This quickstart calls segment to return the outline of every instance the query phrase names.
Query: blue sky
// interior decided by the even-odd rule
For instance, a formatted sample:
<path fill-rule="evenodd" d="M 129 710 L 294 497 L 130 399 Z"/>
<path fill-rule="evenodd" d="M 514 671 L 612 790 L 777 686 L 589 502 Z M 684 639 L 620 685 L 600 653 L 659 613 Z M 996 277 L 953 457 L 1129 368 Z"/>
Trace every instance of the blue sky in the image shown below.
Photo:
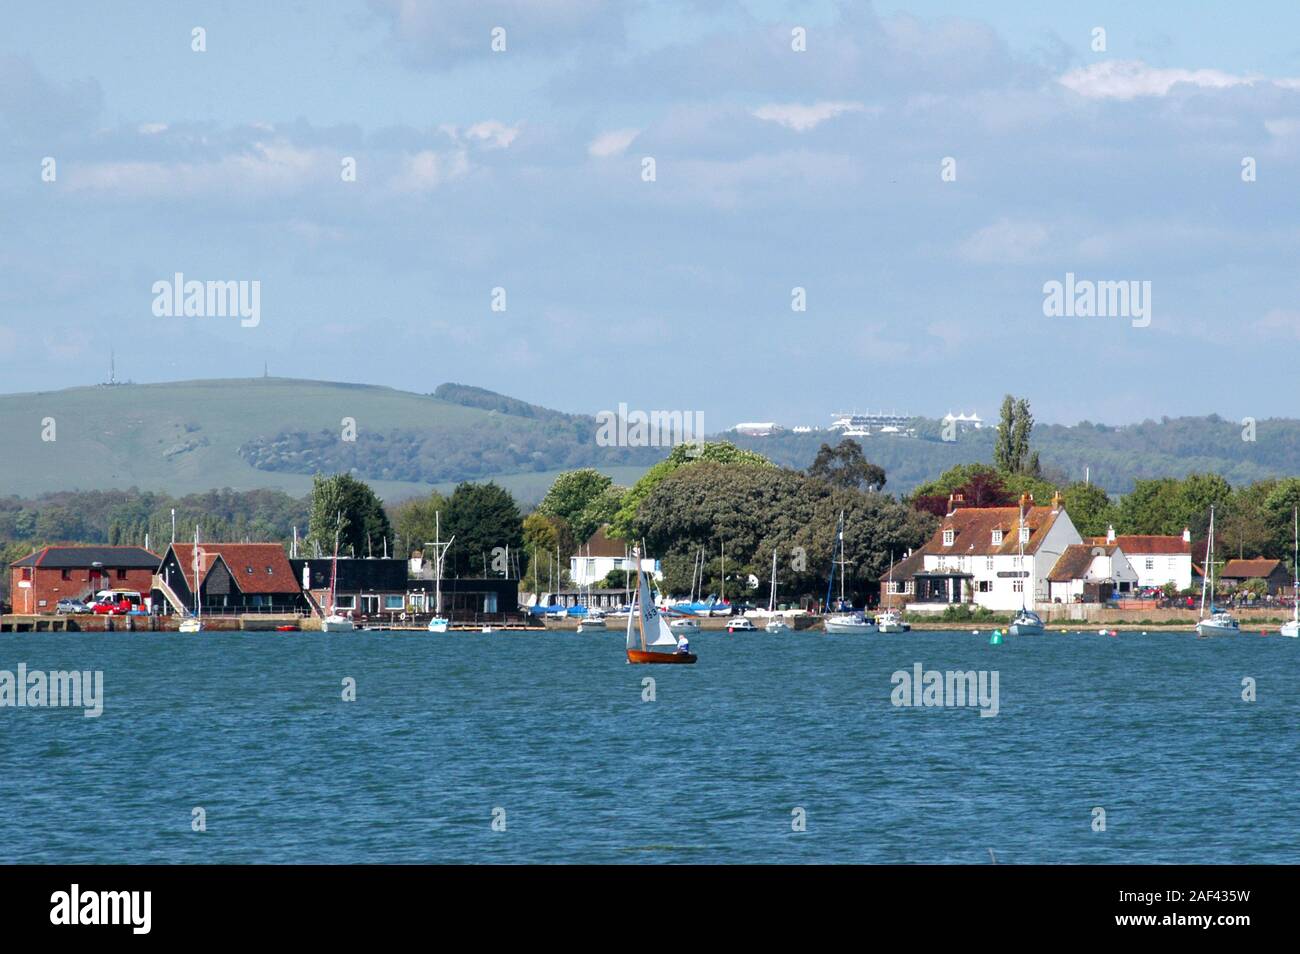
<path fill-rule="evenodd" d="M 1300 6 L 1284 2 L 1240 4 L 973 2 L 782 3 L 712 0 L 648 3 L 589 0 L 340 0 L 334 3 L 45 3 L 8 6 L 0 40 L 0 391 L 37 390 L 102 380 L 113 347 L 120 375 L 143 381 L 271 373 L 384 384 L 423 392 L 454 379 L 574 412 L 617 407 L 703 410 L 709 431 L 750 419 L 826 425 L 831 411 L 880 408 L 938 416 L 951 409 L 993 415 L 1003 392 L 1029 397 L 1040 420 L 1121 422 L 1188 413 L 1295 417 L 1289 393 L 1300 348 Z M 261 323 L 250 329 L 229 318 L 156 318 L 151 286 L 179 271 L 189 279 L 261 281 Z M 1097 281 L 1151 281 L 1152 323 L 1043 316 L 1043 284 L 1070 273 Z M 357 182 L 340 180 L 342 157 L 357 159 Z M 506 28 L 506 52 L 490 51 L 492 27 Z M 793 27 L 807 28 L 807 51 L 789 48 Z M 793 287 L 807 289 L 807 311 L 790 310 Z M 1256 159 L 1257 181 L 1242 182 L 1242 158 Z M 191 50 L 192 28 L 206 29 L 206 52 Z M 506 288 L 506 312 L 489 309 L 496 286 Z M 56 181 L 41 181 L 43 158 L 56 158 Z M 642 158 L 655 158 L 657 180 L 642 181 Z M 1106 29 L 1106 51 L 1091 49 L 1093 27 Z M 943 158 L 956 159 L 956 181 L 941 180 Z"/>

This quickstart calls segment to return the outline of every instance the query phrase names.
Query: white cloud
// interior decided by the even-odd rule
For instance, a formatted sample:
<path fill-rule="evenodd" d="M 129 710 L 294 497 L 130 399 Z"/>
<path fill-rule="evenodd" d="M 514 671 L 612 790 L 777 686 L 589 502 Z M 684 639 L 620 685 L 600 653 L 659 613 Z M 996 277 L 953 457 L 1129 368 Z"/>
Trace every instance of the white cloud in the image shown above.
<path fill-rule="evenodd" d="M 752 111 L 753 115 L 760 119 L 777 123 L 799 132 L 807 131 L 828 120 L 847 112 L 859 112 L 864 110 L 863 104 L 857 102 L 837 101 L 823 101 L 806 105 L 795 103 L 763 105 Z"/>
<path fill-rule="evenodd" d="M 599 135 L 589 144 L 587 150 L 589 155 L 596 158 L 606 158 L 622 154 L 641 131 L 637 129 L 622 129 L 605 132 Z"/>
<path fill-rule="evenodd" d="M 1091 98 L 1127 100 L 1143 96 L 1165 96 L 1177 84 L 1184 83 L 1203 88 L 1224 89 L 1236 86 L 1271 82 L 1285 88 L 1300 88 L 1300 79 L 1271 79 L 1258 75 L 1237 75 L 1214 69 L 1163 68 L 1151 66 L 1140 60 L 1122 61 L 1112 60 L 1096 63 L 1067 72 L 1057 80 L 1064 86 L 1083 96 Z"/>
<path fill-rule="evenodd" d="M 396 191 L 416 193 L 428 191 L 465 174 L 469 169 L 468 157 L 463 150 L 441 153 L 431 150 L 424 150 L 404 158 L 401 170 L 391 184 Z"/>
<path fill-rule="evenodd" d="M 1047 243 L 1049 237 L 1047 229 L 1039 223 L 1028 221 L 1015 221 L 1004 218 L 978 230 L 961 244 L 960 251 L 962 256 L 972 261 L 988 264 L 1012 264 L 1028 262 L 1034 259 Z"/>
<path fill-rule="evenodd" d="M 517 137 L 519 133 L 519 126 L 512 127 L 496 120 L 485 120 L 470 125 L 465 131 L 465 136 L 470 140 L 481 143 L 489 148 L 507 148 Z"/>

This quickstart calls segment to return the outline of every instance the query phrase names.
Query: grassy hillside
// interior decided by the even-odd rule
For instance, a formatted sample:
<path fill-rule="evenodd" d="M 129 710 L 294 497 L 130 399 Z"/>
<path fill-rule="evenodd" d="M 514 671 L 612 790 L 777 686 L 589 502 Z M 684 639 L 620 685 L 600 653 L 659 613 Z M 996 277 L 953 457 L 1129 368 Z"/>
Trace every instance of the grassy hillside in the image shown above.
<path fill-rule="evenodd" d="M 238 452 L 245 444 L 287 433 L 340 434 L 342 418 L 353 417 L 362 436 L 398 431 L 424 432 L 452 446 L 458 435 L 490 436 L 499 432 L 538 426 L 534 422 L 434 397 L 381 387 L 275 378 L 257 378 L 77 388 L 60 391 L 0 396 L 0 443 L 6 449 L 0 471 L 0 494 L 30 496 L 44 491 L 138 487 L 180 494 L 222 487 L 236 489 L 273 488 L 300 495 L 310 488 L 311 472 L 254 469 Z M 496 479 L 525 500 L 537 499 L 562 467 L 533 467 L 506 473 L 475 473 L 474 479 Z M 434 482 L 367 478 L 387 500 L 426 492 Z M 634 480 L 645 467 L 610 466 L 604 469 L 619 481 Z M 54 418 L 56 441 L 42 441 L 43 420 Z M 463 475 L 455 474 L 435 485 L 446 489 Z"/>

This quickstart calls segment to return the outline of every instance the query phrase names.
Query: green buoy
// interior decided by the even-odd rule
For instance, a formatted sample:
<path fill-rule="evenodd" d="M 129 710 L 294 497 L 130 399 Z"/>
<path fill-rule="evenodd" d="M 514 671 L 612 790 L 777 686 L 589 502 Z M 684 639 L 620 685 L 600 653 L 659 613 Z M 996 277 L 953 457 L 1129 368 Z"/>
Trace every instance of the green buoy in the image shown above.
<path fill-rule="evenodd" d="M 994 630 L 990 638 L 990 645 L 998 645 L 1002 643 L 1002 634 L 1000 630 Z"/>

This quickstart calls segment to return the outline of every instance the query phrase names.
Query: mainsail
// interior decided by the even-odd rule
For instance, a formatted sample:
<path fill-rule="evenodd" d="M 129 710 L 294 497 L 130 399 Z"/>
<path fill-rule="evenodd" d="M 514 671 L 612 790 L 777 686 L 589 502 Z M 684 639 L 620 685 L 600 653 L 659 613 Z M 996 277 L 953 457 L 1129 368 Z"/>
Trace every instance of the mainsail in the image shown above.
<path fill-rule="evenodd" d="M 636 613 L 630 614 L 626 648 L 659 652 L 671 652 L 677 649 L 677 640 L 652 598 L 646 576 L 642 569 L 639 549 L 633 548 L 632 554 L 637 566 L 638 578 L 638 588 L 636 598 Z"/>

